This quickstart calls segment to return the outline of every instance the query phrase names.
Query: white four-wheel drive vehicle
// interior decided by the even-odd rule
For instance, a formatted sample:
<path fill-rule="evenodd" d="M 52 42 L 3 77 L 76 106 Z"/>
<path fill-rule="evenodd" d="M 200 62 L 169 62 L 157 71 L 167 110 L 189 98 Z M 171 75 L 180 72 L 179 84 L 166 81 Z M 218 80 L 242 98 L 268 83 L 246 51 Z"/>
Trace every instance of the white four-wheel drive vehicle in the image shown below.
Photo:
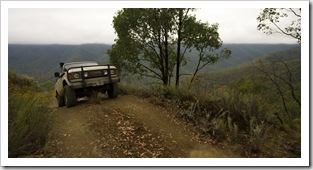
<path fill-rule="evenodd" d="M 86 96 L 90 96 L 93 92 L 93 91 L 108 92 L 108 96 L 111 98 L 117 97 L 119 89 L 117 84 L 120 80 L 118 76 L 116 67 L 108 65 L 99 65 L 95 62 L 85 61 L 87 62 L 78 62 L 64 63 L 60 63 L 61 71 L 54 74 L 58 79 L 55 85 L 55 90 L 56 96 L 58 103 L 58 108 L 65 105 L 68 107 L 74 106 L 77 102 L 77 98 Z"/>

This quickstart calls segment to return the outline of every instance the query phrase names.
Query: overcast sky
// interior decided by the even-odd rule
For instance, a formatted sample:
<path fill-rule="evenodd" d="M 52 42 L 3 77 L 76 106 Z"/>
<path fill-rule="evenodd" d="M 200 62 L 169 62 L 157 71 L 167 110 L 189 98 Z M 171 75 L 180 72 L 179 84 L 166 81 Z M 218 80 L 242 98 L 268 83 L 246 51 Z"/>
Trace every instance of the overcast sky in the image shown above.
<path fill-rule="evenodd" d="M 112 24 L 113 17 L 119 9 L 117 8 L 94 8 L 90 9 L 82 8 L 35 8 L 8 8 L 8 43 L 39 44 L 72 44 L 95 43 L 99 43 L 112 44 L 117 37 Z M 269 36 L 256 29 L 258 23 L 256 19 L 262 10 L 258 8 L 226 8 L 218 8 L 214 9 L 202 8 L 196 11 L 197 19 L 211 24 L 218 23 L 220 36 L 224 43 L 296 43 L 296 40 L 283 35 L 278 34 Z"/>

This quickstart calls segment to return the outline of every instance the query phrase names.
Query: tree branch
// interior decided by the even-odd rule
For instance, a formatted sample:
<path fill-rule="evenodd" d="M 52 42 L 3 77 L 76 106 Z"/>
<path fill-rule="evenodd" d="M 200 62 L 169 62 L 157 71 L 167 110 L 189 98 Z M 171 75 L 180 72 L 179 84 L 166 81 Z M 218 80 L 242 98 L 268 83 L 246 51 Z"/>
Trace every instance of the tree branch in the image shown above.
<path fill-rule="evenodd" d="M 164 78 L 162 76 L 155 71 L 141 63 L 139 63 L 140 65 L 141 66 L 145 68 L 147 70 L 148 70 L 157 76 L 161 79 Z"/>
<path fill-rule="evenodd" d="M 301 17 L 301 15 L 296 13 L 292 8 L 289 8 L 289 9 L 295 16 L 300 17 Z"/>
<path fill-rule="evenodd" d="M 183 73 L 179 75 L 179 77 L 182 76 L 189 76 L 193 74 Z"/>
<path fill-rule="evenodd" d="M 283 105 L 286 113 L 288 117 L 289 121 L 291 121 L 290 113 L 289 112 L 287 108 L 287 105 L 286 104 L 284 95 L 281 89 L 281 88 L 275 78 L 274 80 L 273 78 L 266 70 L 265 72 L 264 66 L 261 62 L 259 63 L 260 67 L 256 66 L 255 67 L 260 71 L 266 75 L 267 78 L 268 76 L 268 78 L 276 87 L 276 88 L 278 91 L 282 99 Z M 274 69 L 274 66 L 273 67 Z"/>
<path fill-rule="evenodd" d="M 280 76 L 275 73 L 274 76 L 278 78 L 288 85 L 290 89 L 291 94 L 293 98 L 299 105 L 301 108 L 301 103 L 299 99 L 296 97 L 294 88 L 292 84 L 292 73 L 288 66 L 284 61 L 280 60 L 278 61 L 283 64 L 285 67 L 287 71 L 288 75 L 288 81 L 281 76 Z"/>
<path fill-rule="evenodd" d="M 147 77 L 155 78 L 161 80 L 163 79 L 158 76 L 146 74 L 142 73 L 138 73 L 139 75 Z"/>

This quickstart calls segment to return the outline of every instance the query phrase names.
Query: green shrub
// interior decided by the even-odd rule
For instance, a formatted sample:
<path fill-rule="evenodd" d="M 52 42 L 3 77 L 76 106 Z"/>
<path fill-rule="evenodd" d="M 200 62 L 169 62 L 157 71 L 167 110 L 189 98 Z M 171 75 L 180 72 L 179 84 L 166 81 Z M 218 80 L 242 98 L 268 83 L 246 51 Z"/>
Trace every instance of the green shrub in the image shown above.
<path fill-rule="evenodd" d="M 47 136 L 49 129 L 49 120 L 50 120 L 48 104 L 49 104 L 49 98 L 47 93 L 40 93 L 38 83 L 33 79 L 27 80 L 30 78 L 26 77 L 20 76 L 15 73 L 9 72 L 9 87 L 8 114 L 9 120 L 8 125 L 8 129 L 9 157 L 19 157 L 27 155 L 36 154 L 45 144 Z"/>
<path fill-rule="evenodd" d="M 46 139 L 49 129 L 49 116 L 47 104 L 42 102 L 42 100 L 33 96 L 27 95 L 21 96 L 10 96 L 9 101 L 9 115 L 10 119 L 9 126 L 9 133 L 8 137 L 9 147 L 9 157 L 14 157 L 26 155 L 38 150 L 45 144 Z"/>
<path fill-rule="evenodd" d="M 262 146 L 266 143 L 267 133 L 268 128 L 266 124 L 262 122 L 263 123 L 258 124 L 253 117 L 251 120 L 250 118 L 250 135 L 249 139 L 250 143 L 250 152 L 253 153 L 257 153 L 261 151 L 262 150 Z"/>
<path fill-rule="evenodd" d="M 119 83 L 119 87 L 121 95 L 122 94 L 128 94 L 143 95 L 147 95 L 149 96 L 150 94 L 148 90 L 143 86 L 138 84 L 131 84 L 123 83 Z"/>

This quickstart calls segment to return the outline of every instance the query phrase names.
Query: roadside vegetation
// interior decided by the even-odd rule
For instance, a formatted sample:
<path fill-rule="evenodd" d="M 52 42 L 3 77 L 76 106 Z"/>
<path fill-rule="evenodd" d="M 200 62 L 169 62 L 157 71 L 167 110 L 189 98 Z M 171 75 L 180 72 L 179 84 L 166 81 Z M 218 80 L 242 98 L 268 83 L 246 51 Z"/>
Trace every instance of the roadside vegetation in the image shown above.
<path fill-rule="evenodd" d="M 41 148 L 43 148 L 45 144 L 49 130 L 49 122 L 50 118 L 49 113 L 49 109 L 48 107 L 50 103 L 51 93 L 47 92 L 43 92 L 42 88 L 46 90 L 51 89 L 51 84 L 47 82 L 41 85 L 33 78 L 27 76 L 23 76 L 9 70 L 9 87 L 8 91 L 9 95 L 8 100 L 8 129 L 9 157 L 21 157 L 34 154 L 39 156 Z"/>
<path fill-rule="evenodd" d="M 202 73 L 197 76 L 189 90 L 191 76 L 182 78 L 179 88 L 160 85 L 143 85 L 144 80 L 137 84 L 120 83 L 121 93 L 134 94 L 148 98 L 154 103 L 162 106 L 168 109 L 173 109 L 178 117 L 193 125 L 195 132 L 204 139 L 210 139 L 214 144 L 231 149 L 238 148 L 235 152 L 240 152 L 241 157 L 301 157 L 301 110 L 300 91 L 301 87 L 300 72 L 300 60 L 299 56 L 295 55 L 291 58 L 291 53 L 286 51 L 286 53 L 276 53 L 271 56 L 267 56 L 250 64 L 244 66 L 229 70 L 211 73 Z M 278 54 L 286 56 L 284 62 L 281 57 L 277 57 Z"/>
<path fill-rule="evenodd" d="M 236 69 L 231 69 L 227 72 L 201 73 L 201 69 L 214 64 L 223 59 L 227 59 L 232 56 L 232 51 L 226 49 L 220 49 L 222 43 L 218 33 L 218 24 L 211 25 L 197 21 L 195 17 L 188 13 L 191 9 L 152 9 L 152 17 L 144 17 L 133 15 L 137 10 L 146 12 L 151 9 L 123 9 L 114 17 L 113 24 L 118 36 L 116 42 L 108 52 L 111 62 L 119 66 L 123 73 L 131 73 L 150 78 L 135 84 L 134 86 L 125 84 L 120 87 L 123 93 L 132 93 L 151 98 L 154 102 L 169 108 L 177 109 L 177 116 L 192 124 L 201 137 L 210 139 L 224 147 L 238 145 L 241 150 L 242 157 L 301 157 L 301 151 L 301 92 L 301 54 L 300 47 L 258 58 Z M 301 9 L 282 9 L 266 8 L 259 14 L 257 28 L 267 34 L 271 34 L 277 31 L 294 38 L 301 44 Z M 180 71 L 188 62 L 185 55 L 187 50 L 196 52 L 191 58 L 199 59 L 194 70 L 182 75 Z M 279 20 L 289 16 L 288 13 L 296 15 L 297 19 L 285 27 L 280 27 Z M 173 22 L 162 22 L 158 25 L 161 18 Z M 162 85 L 156 85 L 157 80 L 162 80 Z M 174 34 L 179 38 L 168 38 Z M 175 75 L 175 83 L 170 79 Z M 176 72 L 173 70 L 176 62 Z M 181 51 L 180 47 L 186 49 Z M 133 79 L 126 76 L 128 80 Z"/>

